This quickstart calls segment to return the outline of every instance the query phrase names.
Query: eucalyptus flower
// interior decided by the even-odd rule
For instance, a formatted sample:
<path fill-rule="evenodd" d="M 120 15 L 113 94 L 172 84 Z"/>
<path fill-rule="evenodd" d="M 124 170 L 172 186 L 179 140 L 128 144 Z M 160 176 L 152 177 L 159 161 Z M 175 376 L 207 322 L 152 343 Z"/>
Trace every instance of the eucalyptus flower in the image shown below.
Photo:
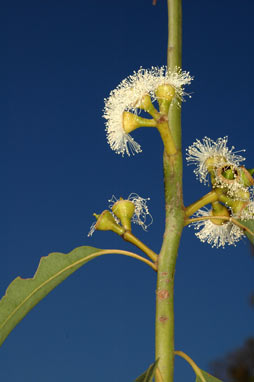
<path fill-rule="evenodd" d="M 111 211 L 105 210 L 100 214 L 93 214 L 96 218 L 97 221 L 92 224 L 89 231 L 88 236 L 88 237 L 92 236 L 95 230 L 112 231 L 118 234 L 118 235 L 122 235 L 124 232 L 123 228 L 119 225 L 119 220 L 110 212 Z"/>
<path fill-rule="evenodd" d="M 238 241 L 244 236 L 243 230 L 241 229 L 230 221 L 225 221 L 222 225 L 221 223 L 217 224 L 212 221 L 212 210 L 204 209 L 197 210 L 195 217 L 207 217 L 211 216 L 211 219 L 202 220 L 190 224 L 195 227 L 193 228 L 200 231 L 194 234 L 203 242 L 206 242 L 212 246 L 217 248 L 222 247 L 224 248 L 226 244 L 235 246 Z"/>
<path fill-rule="evenodd" d="M 139 196 L 139 195 L 135 193 L 131 193 L 126 200 L 132 202 L 135 208 L 131 219 L 132 222 L 139 225 L 146 231 L 148 227 L 152 224 L 153 220 L 152 216 L 149 211 L 147 204 L 147 201 L 151 199 L 149 198 L 143 198 Z M 113 194 L 110 200 L 109 198 L 109 208 L 111 208 L 112 209 L 115 204 L 121 200 L 122 199 L 117 199 Z"/>
<path fill-rule="evenodd" d="M 199 181 L 204 184 L 208 183 L 208 173 L 212 170 L 216 171 L 224 166 L 232 166 L 233 170 L 240 165 L 241 162 L 246 159 L 237 153 L 246 151 L 242 150 L 234 152 L 235 147 L 233 145 L 230 150 L 227 146 L 228 138 L 226 135 L 224 138 L 219 138 L 215 141 L 208 137 L 204 137 L 202 141 L 197 139 L 193 144 L 186 149 L 187 153 L 186 159 L 188 164 L 192 164 L 196 165 L 194 172 Z"/>
<path fill-rule="evenodd" d="M 249 172 L 243 167 L 230 166 L 226 165 L 223 165 L 215 169 L 214 173 L 213 186 L 215 188 L 219 188 L 223 189 L 228 196 L 234 200 L 244 201 L 248 201 L 250 197 L 250 192 L 252 192 L 253 186 L 251 185 L 246 185 L 242 180 L 241 173 L 243 170 L 247 173 Z M 250 177 L 252 180 L 251 176 Z"/>
<path fill-rule="evenodd" d="M 143 102 L 145 97 L 149 96 L 152 102 L 156 100 L 156 91 L 160 85 L 170 85 L 174 90 L 174 99 L 181 102 L 186 94 L 184 90 L 184 85 L 190 84 L 192 78 L 189 73 L 177 68 L 173 71 L 168 70 L 166 66 L 154 67 L 150 69 L 143 69 L 142 67 L 136 72 L 124 79 L 115 89 L 111 91 L 109 97 L 105 101 L 104 113 L 103 116 L 106 120 L 106 128 L 107 140 L 110 146 L 117 154 L 128 155 L 138 153 L 142 151 L 140 146 L 129 134 L 131 129 L 124 123 L 123 116 L 123 112 L 130 112 L 137 114 L 139 108 L 148 111 L 148 103 L 150 107 L 150 102 Z M 139 126 L 147 126 L 142 124 Z"/>

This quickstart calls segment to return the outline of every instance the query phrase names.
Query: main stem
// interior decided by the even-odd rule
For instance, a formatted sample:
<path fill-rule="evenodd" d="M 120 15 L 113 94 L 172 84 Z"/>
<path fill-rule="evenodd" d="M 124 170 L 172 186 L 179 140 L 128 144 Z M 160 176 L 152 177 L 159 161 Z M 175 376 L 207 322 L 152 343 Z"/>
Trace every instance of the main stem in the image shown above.
<path fill-rule="evenodd" d="M 181 233 L 184 225 L 184 211 L 182 193 L 182 165 L 181 142 L 181 110 L 175 103 L 170 107 L 168 116 L 170 129 L 174 140 L 177 151 L 174 155 L 168 155 L 165 150 L 163 159 L 164 163 L 165 203 L 166 218 L 164 238 L 158 260 L 158 271 L 156 301 L 156 339 L 155 347 L 156 359 L 160 358 L 158 366 L 163 380 L 163 382 L 173 382 L 174 368 L 174 281 L 175 267 Z M 169 27 L 168 50 L 168 68 L 174 70 L 176 66 L 181 68 L 181 33 L 182 13 L 181 0 L 168 0 Z"/>

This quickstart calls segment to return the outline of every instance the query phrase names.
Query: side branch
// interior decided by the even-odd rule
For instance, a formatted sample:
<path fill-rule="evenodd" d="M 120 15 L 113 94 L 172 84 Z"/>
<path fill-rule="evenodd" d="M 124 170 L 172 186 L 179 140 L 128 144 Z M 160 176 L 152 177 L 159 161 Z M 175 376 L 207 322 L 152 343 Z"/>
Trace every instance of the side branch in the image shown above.
<path fill-rule="evenodd" d="M 218 196 L 216 192 L 214 190 L 205 195 L 197 201 L 185 208 L 185 216 L 188 217 L 192 215 L 198 210 L 206 205 L 214 202 L 218 200 Z"/>

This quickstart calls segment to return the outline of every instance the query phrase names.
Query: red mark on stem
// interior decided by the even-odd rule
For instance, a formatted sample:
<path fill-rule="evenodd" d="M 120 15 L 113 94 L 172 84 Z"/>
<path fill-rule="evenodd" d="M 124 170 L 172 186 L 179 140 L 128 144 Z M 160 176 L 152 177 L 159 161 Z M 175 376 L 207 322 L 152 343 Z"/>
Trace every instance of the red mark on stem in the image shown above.
<path fill-rule="evenodd" d="M 158 297 L 160 300 L 164 300 L 168 298 L 169 296 L 169 292 L 167 290 L 163 289 L 157 292 Z"/>
<path fill-rule="evenodd" d="M 167 321 L 168 319 L 168 317 L 164 316 L 160 316 L 159 319 L 159 321 L 163 323 Z"/>

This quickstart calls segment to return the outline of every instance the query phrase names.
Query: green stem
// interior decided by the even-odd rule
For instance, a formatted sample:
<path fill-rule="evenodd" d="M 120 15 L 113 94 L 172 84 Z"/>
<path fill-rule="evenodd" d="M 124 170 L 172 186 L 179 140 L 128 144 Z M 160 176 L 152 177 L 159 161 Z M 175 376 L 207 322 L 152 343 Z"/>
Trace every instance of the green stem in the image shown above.
<path fill-rule="evenodd" d="M 140 249 L 149 257 L 156 263 L 157 261 L 158 255 L 148 247 L 136 237 L 129 231 L 126 231 L 122 236 L 124 240 L 129 242 L 131 243 Z"/>
<path fill-rule="evenodd" d="M 192 215 L 198 210 L 206 205 L 214 202 L 218 200 L 218 196 L 216 192 L 214 191 L 212 191 L 210 192 L 202 197 L 202 198 L 185 208 L 185 216 L 188 217 Z"/>
<path fill-rule="evenodd" d="M 155 359 L 159 358 L 159 362 L 158 366 L 160 370 L 163 382 L 173 382 L 174 368 L 174 307 L 173 303 L 175 267 L 177 255 L 181 234 L 184 224 L 184 210 L 182 194 L 182 165 L 181 142 L 181 109 L 175 104 L 171 105 L 168 116 L 168 120 L 176 151 L 175 155 L 169 155 L 164 150 L 164 173 L 165 195 L 166 222 L 165 229 L 164 238 L 158 260 L 157 292 L 156 294 L 155 353 Z M 169 22 L 168 57 L 168 66 L 172 71 L 176 66 L 181 67 L 181 0 L 168 0 Z M 159 382 L 157 375 L 156 382 Z"/>
<path fill-rule="evenodd" d="M 168 156 L 173 155 L 175 155 L 177 152 L 170 128 L 168 124 L 168 120 L 167 116 L 162 116 L 160 120 L 160 121 L 157 122 L 157 126 L 158 130 L 160 133 L 162 140 L 164 144 L 165 152 L 166 152 Z"/>

